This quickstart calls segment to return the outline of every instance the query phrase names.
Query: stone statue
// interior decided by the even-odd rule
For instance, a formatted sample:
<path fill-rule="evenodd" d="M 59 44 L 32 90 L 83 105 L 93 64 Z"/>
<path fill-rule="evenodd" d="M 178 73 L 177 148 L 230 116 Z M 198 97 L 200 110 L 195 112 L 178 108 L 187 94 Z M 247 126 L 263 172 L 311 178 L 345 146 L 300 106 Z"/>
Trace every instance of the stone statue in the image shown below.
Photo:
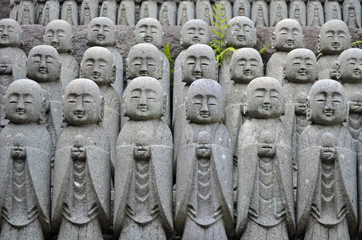
<path fill-rule="evenodd" d="M 23 50 L 20 48 L 23 42 L 23 32 L 21 27 L 18 22 L 12 19 L 1 19 L 0 22 L 0 129 L 6 125 L 8 121 L 3 117 L 5 116 L 3 99 L 5 95 L 6 91 L 8 87 L 14 80 L 21 79 L 26 77 L 26 63 L 27 57 Z"/>
<path fill-rule="evenodd" d="M 169 62 L 166 56 L 161 49 L 163 45 L 162 42 L 164 33 L 162 27 L 160 23 L 157 19 L 151 18 L 143 18 L 136 24 L 135 31 L 135 38 L 136 44 L 143 43 L 149 43 L 157 47 L 162 57 L 162 77 L 160 81 L 167 94 L 167 101 L 166 112 L 163 118 L 169 125 L 170 121 L 170 69 Z M 160 78 L 154 76 L 150 76 L 158 79 Z"/>
<path fill-rule="evenodd" d="M 92 239 L 99 240 L 103 239 L 102 234 L 102 230 L 108 230 L 110 225 L 111 166 L 109 150 L 108 137 L 104 129 L 100 123 L 103 118 L 103 99 L 100 91 L 97 85 L 92 81 L 88 79 L 74 79 L 67 87 L 63 99 L 63 106 L 64 120 L 68 125 L 64 130 L 58 141 L 55 157 L 52 211 L 52 225 L 54 232 L 59 231 L 58 240 L 66 240 L 71 239 L 75 240 L 88 239 Z"/>
<path fill-rule="evenodd" d="M 31 0 L 21 0 L 19 6 L 17 18 L 17 22 L 21 25 L 31 25 L 36 23 L 35 20 L 35 9 L 34 2 Z"/>
<path fill-rule="evenodd" d="M 309 123 L 306 117 L 305 106 L 306 96 L 314 82 L 317 80 L 319 68 L 315 55 L 311 50 L 303 48 L 298 48 L 289 52 L 285 59 L 284 70 L 283 88 L 285 99 L 285 115 L 281 117 L 282 120 L 285 126 L 285 132 L 287 137 L 291 140 L 294 175 L 294 187 L 296 190 L 297 184 L 296 180 L 297 174 L 297 168 L 298 164 L 297 159 L 298 142 L 299 136 L 303 130 Z"/>
<path fill-rule="evenodd" d="M 97 17 L 98 15 L 99 0 L 82 0 L 82 2 L 80 10 L 80 24 L 83 25 L 88 25 L 91 21 L 92 19 Z"/>
<path fill-rule="evenodd" d="M 281 82 L 283 78 L 283 67 L 286 57 L 291 50 L 304 47 L 304 37 L 302 28 L 299 22 L 293 19 L 284 19 L 278 23 L 275 27 L 274 31 L 272 34 L 272 48 L 277 50 L 270 58 L 267 64 L 266 71 L 266 75 L 274 78 Z"/>
<path fill-rule="evenodd" d="M 183 240 L 205 239 L 216 240 L 226 240 L 233 230 L 233 202 L 232 179 L 232 156 L 231 141 L 227 130 L 222 121 L 224 114 L 224 99 L 221 86 L 216 81 L 209 79 L 199 79 L 192 83 L 187 94 L 186 100 L 187 116 L 190 122 L 186 124 L 179 141 L 179 150 L 177 153 L 176 199 L 175 216 L 175 226 L 180 235 L 183 231 Z"/>
<path fill-rule="evenodd" d="M 269 25 L 269 10 L 266 1 L 262 0 L 257 0 L 252 2 L 252 10 L 251 14 L 252 20 L 254 23 L 255 27 L 268 27 Z"/>
<path fill-rule="evenodd" d="M 63 91 L 61 82 L 60 81 L 61 64 L 57 50 L 51 46 L 43 45 L 39 45 L 34 47 L 30 50 L 27 62 L 27 76 L 31 79 L 39 83 L 39 84 L 47 93 L 46 97 L 49 103 L 47 126 L 52 138 L 54 148 L 62 130 L 61 126 L 63 118 L 62 115 L 62 106 L 61 104 Z"/>
<path fill-rule="evenodd" d="M 361 6 L 360 1 L 356 0 L 346 0 L 348 1 L 343 1 L 343 20 L 347 25 L 348 27 L 357 28 L 361 28 Z"/>
<path fill-rule="evenodd" d="M 120 97 L 116 90 L 111 86 L 115 79 L 116 68 L 113 61 L 113 57 L 111 53 L 108 49 L 101 47 L 91 47 L 85 51 L 81 64 L 80 73 L 80 77 L 89 79 L 93 81 L 97 84 L 100 89 L 101 93 L 104 98 L 104 113 L 103 126 L 105 130 L 106 134 L 109 138 L 110 142 L 111 152 L 112 168 L 114 167 L 115 155 L 115 146 L 120 129 Z"/>
<path fill-rule="evenodd" d="M 324 23 L 324 10 L 322 5 L 320 1 L 318 0 L 308 0 L 307 5 L 307 26 L 319 27 L 323 25 Z"/>
<path fill-rule="evenodd" d="M 218 80 L 218 66 L 214 52 L 210 46 L 203 44 L 194 44 L 187 49 L 184 54 L 183 59 L 181 63 L 181 74 L 182 84 L 174 86 L 174 103 L 173 107 L 175 112 L 173 120 L 174 152 L 174 156 L 177 156 L 177 151 L 179 139 L 181 134 L 187 123 L 185 102 L 185 98 L 188 92 L 191 83 L 198 79 L 205 78 L 209 79 Z"/>
<path fill-rule="evenodd" d="M 125 114 L 129 119 L 120 132 L 117 142 L 117 156 L 115 176 L 114 230 L 118 239 L 127 240 L 140 239 L 146 236 L 149 239 L 167 239 L 166 235 L 171 234 L 173 229 L 172 212 L 172 174 L 173 170 L 172 155 L 172 134 L 167 124 L 160 120 L 165 111 L 166 103 L 166 93 L 158 80 L 151 77 L 139 77 L 132 80 L 126 88 L 123 96 L 124 102 Z"/>
<path fill-rule="evenodd" d="M 164 0 L 162 4 L 160 10 L 159 16 L 159 20 L 162 26 L 175 26 L 176 24 L 176 2 L 172 0 Z"/>
<path fill-rule="evenodd" d="M 35 12 L 35 23 L 37 24 L 41 24 L 42 20 L 42 16 L 44 8 L 46 2 L 50 0 L 33 0 Z M 54 0 L 57 1 L 59 0 Z"/>
<path fill-rule="evenodd" d="M 152 18 L 156 19 L 158 18 L 157 13 L 157 4 L 156 0 L 143 0 L 141 4 L 140 13 L 140 19 L 147 18 Z"/>
<path fill-rule="evenodd" d="M 340 20 L 332 20 L 325 23 L 322 27 L 320 33 L 318 37 L 318 46 L 319 52 L 323 54 L 318 60 L 321 68 L 318 78 L 321 79 L 327 78 L 336 79 L 337 68 L 336 66 L 338 59 L 339 55 L 345 50 L 351 47 L 351 36 L 348 29 L 347 24 Z"/>
<path fill-rule="evenodd" d="M 249 0 L 235 0 L 233 6 L 233 17 L 241 16 L 245 16 L 246 17 L 251 18 L 251 5 Z"/>
<path fill-rule="evenodd" d="M 53 20 L 46 26 L 45 31 L 43 37 L 44 44 L 53 46 L 58 52 L 60 61 L 62 63 L 60 79 L 62 85 L 63 91 L 69 83 L 71 81 L 78 77 L 79 68 L 77 61 L 73 55 L 74 51 L 75 38 L 72 32 L 72 28 L 70 24 L 64 20 Z"/>
<path fill-rule="evenodd" d="M 342 18 L 341 10 L 340 5 L 338 1 L 339 0 L 326 0 L 324 4 L 325 22 L 327 22 L 334 19 L 338 19 L 341 20 Z"/>
<path fill-rule="evenodd" d="M 229 66 L 229 73 L 227 76 L 228 81 L 222 86 L 226 101 L 225 112 L 225 125 L 231 137 L 231 144 L 233 152 L 234 168 L 234 187 L 236 187 L 237 167 L 237 158 L 236 154 L 237 146 L 237 139 L 240 128 L 245 120 L 243 114 L 243 110 L 245 103 L 245 93 L 248 83 L 255 78 L 263 76 L 263 64 L 261 56 L 255 49 L 249 48 L 242 48 L 237 50 L 236 50 L 231 59 Z"/>
<path fill-rule="evenodd" d="M 22 79 L 13 82 L 9 87 L 5 99 L 5 103 L 6 117 L 10 122 L 1 133 L 0 138 L 0 204 L 1 210 L 0 221 L 2 217 L 0 240 L 5 240 L 22 239 L 37 240 L 44 239 L 50 232 L 50 184 L 51 162 L 50 158 L 51 142 L 49 134 L 45 126 L 40 123 L 46 106 L 45 99 L 42 88 L 36 82 L 26 79 Z"/>
<path fill-rule="evenodd" d="M 306 26 L 306 6 L 304 1 L 302 0 L 293 0 L 290 2 L 289 9 L 289 18 L 293 19 L 299 22 L 301 26 Z"/>
<path fill-rule="evenodd" d="M 116 0 L 104 0 L 102 4 L 100 9 L 100 13 L 99 16 L 102 17 L 106 17 L 110 19 L 115 23 L 116 23 L 117 9 L 117 4 Z"/>
<path fill-rule="evenodd" d="M 333 80 L 326 79 L 315 82 L 310 90 L 307 101 L 307 114 L 308 118 L 312 123 L 304 129 L 300 137 L 298 156 L 298 168 L 297 231 L 299 235 L 305 234 L 305 239 L 350 239 L 349 235 L 353 235 L 357 228 L 358 223 L 357 200 L 357 183 L 356 178 L 357 168 L 356 155 L 353 140 L 346 127 L 342 124 L 346 119 L 348 109 L 347 99 L 341 84 Z"/>
<path fill-rule="evenodd" d="M 117 25 L 135 26 L 135 4 L 133 0 L 122 0 L 119 6 L 118 14 Z"/>
<path fill-rule="evenodd" d="M 60 10 L 60 7 L 59 0 L 48 0 L 45 4 L 43 9 L 41 23 L 44 27 L 45 26 L 50 22 L 53 20 L 55 20 L 60 18 L 60 13 L 59 15 Z"/>
<path fill-rule="evenodd" d="M 107 48 L 112 54 L 114 63 L 116 67 L 116 79 L 112 85 L 121 97 L 123 90 L 123 59 L 119 51 L 115 46 L 116 36 L 117 32 L 116 29 L 116 25 L 109 19 L 105 17 L 98 17 L 93 19 L 88 25 L 87 33 L 87 37 L 88 45 L 93 46 L 99 46 Z"/>
<path fill-rule="evenodd" d="M 354 139 L 356 141 L 357 141 L 359 136 L 362 131 L 362 93 L 360 92 L 354 92 L 349 98 L 349 112 L 347 122 L 347 127 L 351 135 Z"/>
<path fill-rule="evenodd" d="M 287 4 L 285 0 L 271 0 L 270 7 L 270 27 L 275 27 L 277 23 L 284 19 L 286 19 L 288 16 L 288 11 Z"/>
<path fill-rule="evenodd" d="M 204 21 L 210 26 L 212 25 L 212 24 L 211 20 L 213 19 L 212 10 L 212 8 L 209 0 L 197 0 L 196 3 L 196 19 L 200 19 Z"/>
<path fill-rule="evenodd" d="M 19 9 L 19 5 L 21 1 L 22 0 L 10 0 L 9 5 L 11 9 L 9 14 L 9 18 L 16 20 L 17 20 L 17 17 Z"/>
<path fill-rule="evenodd" d="M 276 79 L 268 77 L 261 77 L 251 81 L 247 87 L 246 92 L 246 105 L 244 109 L 249 118 L 244 123 L 239 132 L 237 152 L 238 164 L 238 179 L 237 220 L 236 231 L 237 235 L 242 234 L 241 239 L 246 240 L 273 239 L 291 239 L 295 232 L 294 204 L 293 191 L 293 175 L 290 140 L 287 136 L 286 130 L 280 118 L 284 113 L 284 98 L 282 86 Z"/>
<path fill-rule="evenodd" d="M 216 4 L 217 4 L 222 7 L 221 8 L 220 13 L 224 12 L 224 14 L 220 16 L 220 26 L 223 26 L 227 25 L 228 19 L 229 21 L 232 17 L 233 16 L 231 2 L 228 0 L 216 0 L 215 3 Z M 213 19 L 213 17 L 210 18 Z M 225 20 L 224 21 L 224 22 L 221 21 Z M 209 25 L 212 26 L 212 24 Z"/>
<path fill-rule="evenodd" d="M 178 8 L 177 17 L 177 25 L 179 26 L 183 26 L 186 22 L 190 20 L 195 19 L 195 5 L 194 1 L 190 0 L 181 0 Z"/>
<path fill-rule="evenodd" d="M 72 25 L 78 25 L 78 15 L 77 4 L 75 0 L 67 0 L 63 2 L 61 13 L 61 19 L 62 19 L 66 21 Z"/>

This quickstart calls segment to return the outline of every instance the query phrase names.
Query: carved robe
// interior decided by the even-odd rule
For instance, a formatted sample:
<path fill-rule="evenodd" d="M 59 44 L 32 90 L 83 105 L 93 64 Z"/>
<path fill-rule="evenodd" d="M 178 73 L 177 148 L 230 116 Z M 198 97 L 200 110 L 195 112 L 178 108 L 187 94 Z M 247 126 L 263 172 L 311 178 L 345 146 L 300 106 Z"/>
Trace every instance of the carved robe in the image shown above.
<path fill-rule="evenodd" d="M 99 17 L 107 17 L 113 21 L 115 23 L 116 23 L 117 9 L 117 4 L 115 0 L 106 0 L 108 1 L 103 1 L 100 11 Z"/>
<path fill-rule="evenodd" d="M 226 239 L 233 229 L 233 201 L 232 178 L 232 158 L 231 141 L 228 133 L 224 125 L 220 123 L 210 124 L 199 124 L 191 123 L 186 125 L 179 142 L 179 147 L 177 156 L 176 197 L 175 222 L 176 230 L 180 233 L 184 232 L 183 239 Z M 197 159 L 196 152 L 197 139 L 200 131 L 206 131 L 212 136 L 211 145 L 211 155 L 207 162 L 207 166 L 205 166 L 205 159 Z"/>
<path fill-rule="evenodd" d="M 318 27 L 322 26 L 324 23 L 324 12 L 322 4 L 317 0 L 308 0 L 307 5 L 307 26 L 311 26 Z"/>
<path fill-rule="evenodd" d="M 84 126 L 68 126 L 62 133 L 58 141 L 55 158 L 54 173 L 54 184 L 52 214 L 52 222 L 53 228 L 56 232 L 60 227 L 59 240 L 72 239 L 102 239 L 101 229 L 109 229 L 110 221 L 110 204 L 111 168 L 108 138 L 105 133 L 104 128 L 98 125 L 93 124 Z M 74 138 L 78 135 L 82 136 L 86 141 L 85 145 L 86 157 L 84 163 L 77 160 L 72 160 L 71 155 L 72 148 L 74 144 Z"/>
<path fill-rule="evenodd" d="M 118 16 L 117 25 L 135 26 L 135 2 L 134 4 L 133 0 L 126 0 L 121 2 L 119 8 L 118 12 Z"/>
<path fill-rule="evenodd" d="M 0 235 L 1 240 L 23 239 L 36 240 L 44 239 L 44 235 L 49 234 L 50 230 L 50 155 L 51 142 L 49 134 L 47 130 L 44 126 L 37 124 L 14 124 L 10 123 L 5 127 L 0 136 L 0 201 L 2 224 L 2 231 Z M 22 134 L 26 156 L 24 160 L 11 158 L 11 149 L 18 134 Z"/>
<path fill-rule="evenodd" d="M 252 20 L 254 23 L 255 27 L 268 27 L 269 25 L 269 11 L 268 6 L 266 2 L 262 0 L 257 0 L 252 3 L 252 12 L 251 17 L 252 15 Z"/>
<path fill-rule="evenodd" d="M 78 63 L 74 56 L 68 53 L 59 53 L 59 57 L 61 64 L 62 62 L 61 68 L 61 72 L 60 79 L 62 86 L 64 92 L 67 86 L 70 82 L 78 77 L 79 73 L 79 68 Z"/>
<path fill-rule="evenodd" d="M 298 157 L 299 168 L 298 169 L 298 202 L 297 210 L 298 234 L 305 233 L 305 239 L 331 240 L 332 239 L 349 239 L 349 235 L 353 235 L 357 227 L 358 219 L 357 205 L 356 156 L 353 140 L 347 129 L 341 124 L 326 126 L 310 124 L 303 132 L 300 138 Z M 320 153 L 321 147 L 319 142 L 323 134 L 328 132 L 333 134 L 337 140 L 336 153 L 336 159 L 331 166 L 321 162 Z"/>
<path fill-rule="evenodd" d="M 172 215 L 172 137 L 170 129 L 160 120 L 154 120 L 140 121 L 128 120 L 121 131 L 117 141 L 117 158 L 115 174 L 114 229 L 117 237 L 121 233 L 120 239 L 138 239 L 142 236 L 149 236 L 150 239 L 166 239 L 166 234 L 172 232 L 173 228 Z M 151 158 L 146 162 L 135 161 L 133 152 L 136 141 L 135 136 L 140 130 L 147 133 L 154 138 L 149 144 Z"/>
<path fill-rule="evenodd" d="M 278 239 L 288 239 L 293 236 L 295 229 L 292 162 L 290 142 L 290 138 L 288 138 L 283 125 L 280 119 L 261 119 L 249 118 L 243 125 L 240 130 L 238 141 L 238 176 L 238 195 L 237 220 L 236 231 L 237 235 L 243 234 L 242 239 L 273 239 L 276 235 Z M 274 137 L 275 155 L 272 159 L 263 159 L 258 156 L 258 143 L 257 139 L 262 131 L 268 130 Z"/>
<path fill-rule="evenodd" d="M 65 0 L 62 6 L 61 15 L 61 19 L 62 19 L 66 21 L 72 25 L 78 25 L 78 11 L 77 4 L 75 0 Z"/>
<path fill-rule="evenodd" d="M 8 87 L 14 80 L 11 62 L 4 62 L 8 60 L 7 59 L 5 60 L 4 58 L 3 63 L 0 59 L 1 70 L 0 68 L 0 128 L 4 128 L 8 121 L 5 117 L 5 113 L 4 98 Z"/>
<path fill-rule="evenodd" d="M 184 0 L 182 0 L 179 5 L 177 15 L 177 26 L 183 26 L 188 20 L 195 19 L 195 5 L 194 1 Z"/>

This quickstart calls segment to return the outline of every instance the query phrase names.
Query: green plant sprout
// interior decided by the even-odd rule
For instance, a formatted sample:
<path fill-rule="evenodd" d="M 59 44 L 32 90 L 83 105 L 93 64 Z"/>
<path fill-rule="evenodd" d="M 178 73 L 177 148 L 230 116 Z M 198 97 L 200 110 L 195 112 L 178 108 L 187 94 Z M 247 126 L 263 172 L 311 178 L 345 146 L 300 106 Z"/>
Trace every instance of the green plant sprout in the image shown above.
<path fill-rule="evenodd" d="M 170 70 L 170 86 L 173 86 L 173 82 L 174 66 L 174 61 L 171 56 L 170 49 L 170 42 L 165 45 L 167 46 L 165 46 L 163 51 L 169 62 Z"/>
<path fill-rule="evenodd" d="M 212 28 L 211 27 L 212 32 L 216 34 L 217 36 L 216 38 L 211 41 L 211 48 L 214 50 L 215 56 L 219 66 L 221 65 L 221 62 L 224 55 L 227 51 L 230 51 L 235 52 L 235 48 L 231 47 L 225 48 L 225 43 L 224 39 L 225 35 L 225 30 L 229 25 L 224 23 L 229 19 L 227 17 L 223 18 L 224 14 L 225 16 L 225 11 L 222 10 L 224 6 L 215 3 L 215 6 L 213 6 L 213 16 L 215 20 L 215 22 L 212 18 L 212 25 L 218 29 L 216 30 Z"/>
<path fill-rule="evenodd" d="M 270 42 L 269 44 L 263 47 L 263 48 L 259 50 L 259 54 L 262 55 L 265 50 L 266 52 L 267 48 L 268 48 L 272 45 L 271 44 Z"/>

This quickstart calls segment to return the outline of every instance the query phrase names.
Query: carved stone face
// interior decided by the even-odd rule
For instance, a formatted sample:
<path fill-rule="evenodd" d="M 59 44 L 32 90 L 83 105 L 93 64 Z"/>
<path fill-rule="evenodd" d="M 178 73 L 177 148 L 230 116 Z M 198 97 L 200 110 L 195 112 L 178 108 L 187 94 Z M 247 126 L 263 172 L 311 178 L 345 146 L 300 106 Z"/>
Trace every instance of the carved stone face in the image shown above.
<path fill-rule="evenodd" d="M 250 82 L 247 88 L 246 93 L 246 104 L 248 116 L 255 118 L 277 118 L 281 116 L 284 112 L 284 97 L 281 85 L 276 79 L 269 77 L 262 77 L 254 79 Z"/>
<path fill-rule="evenodd" d="M 346 50 L 341 53 L 338 59 L 338 66 L 339 70 L 338 79 L 339 79 L 343 82 L 362 82 L 362 49 L 356 48 L 351 48 Z"/>
<path fill-rule="evenodd" d="M 275 49 L 282 51 L 289 51 L 296 48 L 300 48 L 304 46 L 303 41 L 304 37 L 303 33 L 302 28 L 299 22 L 293 19 L 285 19 L 279 22 L 278 22 L 273 33 L 272 40 L 272 44 Z"/>
<path fill-rule="evenodd" d="M 349 112 L 352 113 L 357 113 L 362 114 L 362 93 L 358 92 L 355 92 L 349 99 Z"/>
<path fill-rule="evenodd" d="M 351 47 L 351 38 L 347 24 L 340 20 L 332 20 L 327 22 L 322 26 L 321 31 L 319 36 L 320 52 L 322 52 L 326 54 L 338 54 L 347 49 Z"/>
<path fill-rule="evenodd" d="M 72 29 L 70 24 L 67 22 L 63 20 L 52 20 L 46 27 L 43 39 L 45 45 L 50 45 L 56 49 L 59 53 L 69 53 L 73 52 L 74 46 L 74 37 L 72 33 Z"/>
<path fill-rule="evenodd" d="M 191 83 L 197 79 L 204 78 L 217 79 L 218 70 L 218 66 L 216 61 L 214 52 L 211 47 L 203 44 L 196 44 L 189 47 L 186 51 L 184 60 L 182 64 L 182 81 L 189 83 Z"/>
<path fill-rule="evenodd" d="M 230 67 L 231 78 L 234 82 L 241 83 L 248 83 L 255 78 L 263 76 L 263 63 L 260 55 L 255 49 L 249 48 L 243 48 L 236 50 L 232 57 Z"/>
<path fill-rule="evenodd" d="M 256 30 L 253 22 L 249 18 L 241 16 L 240 16 L 232 18 L 229 22 L 229 26 L 226 32 L 227 45 L 236 48 L 249 47 L 253 48 L 256 43 Z"/>
<path fill-rule="evenodd" d="M 103 103 L 103 99 L 101 95 L 100 91 L 97 85 L 92 81 L 88 79 L 75 79 L 69 83 L 65 91 L 63 98 L 63 107 L 64 121 L 72 125 L 82 125 L 93 124 L 98 122 L 102 120 Z"/>
<path fill-rule="evenodd" d="M 3 55 L 0 59 L 0 75 L 5 74 L 12 74 L 12 64 L 13 64 L 11 60 L 10 56 L 6 55 Z M 3 84 L 5 84 L 4 82 Z"/>
<path fill-rule="evenodd" d="M 190 121 L 194 123 L 207 124 L 212 123 L 216 123 L 222 121 L 224 114 L 224 99 L 221 86 L 215 81 L 210 79 L 198 79 L 190 85 L 189 91 L 188 91 L 186 99 L 187 116 Z"/>
<path fill-rule="evenodd" d="M 327 79 L 319 80 L 311 87 L 308 98 L 309 109 L 308 110 L 308 116 L 313 123 L 324 125 L 328 125 L 341 123 L 345 121 L 347 114 L 347 102 L 345 94 L 342 85 L 336 81 Z"/>
<path fill-rule="evenodd" d="M 158 79 L 162 79 L 162 71 L 163 59 L 161 54 L 159 50 L 153 45 L 145 43 L 141 43 L 134 46 L 130 49 L 129 54 L 127 60 L 127 78 L 131 79 L 142 76 L 149 76 Z"/>
<path fill-rule="evenodd" d="M 42 107 L 44 100 L 43 92 L 39 84 L 34 81 L 27 79 L 22 79 L 13 82 L 9 86 L 4 99 L 5 105 L 6 118 L 10 120 L 10 122 L 15 123 L 29 123 L 38 122 L 40 118 L 42 113 L 43 107 Z"/>
<path fill-rule="evenodd" d="M 296 97 L 294 100 L 295 112 L 296 115 L 306 115 L 307 103 L 307 94 L 304 92 L 300 92 Z"/>
<path fill-rule="evenodd" d="M 134 158 L 137 160 L 145 161 L 149 159 L 151 155 L 150 149 L 150 145 L 152 137 L 150 135 L 143 131 L 139 131 L 136 136 L 134 151 Z"/>
<path fill-rule="evenodd" d="M 132 120 L 143 120 L 160 119 L 164 115 L 165 111 L 166 97 L 165 92 L 162 87 L 159 81 L 151 77 L 139 77 L 132 80 L 125 90 L 124 95 L 125 112 L 125 116 L 129 117 Z"/>
<path fill-rule="evenodd" d="M 294 49 L 287 55 L 285 63 L 285 78 L 289 81 L 298 83 L 313 82 L 317 79 L 318 73 L 318 66 L 316 58 L 314 54 L 311 50 L 305 49 Z"/>
<path fill-rule="evenodd" d="M 114 46 L 115 42 L 115 32 L 116 30 L 115 25 L 111 19 L 104 17 L 99 17 L 91 20 L 91 21 L 88 25 L 87 33 L 87 37 L 88 43 L 92 46 L 104 46 L 102 47 L 110 46 Z"/>
<path fill-rule="evenodd" d="M 143 18 L 136 24 L 135 31 L 135 39 L 136 43 L 148 43 L 154 45 L 159 49 L 163 47 L 162 46 L 163 32 L 162 27 L 159 21 L 153 18 Z"/>
<path fill-rule="evenodd" d="M 29 53 L 27 61 L 27 76 L 32 79 L 38 82 L 50 82 L 58 80 L 60 78 L 60 74 L 61 64 L 59 60 L 58 53 L 55 48 L 51 46 L 43 45 L 39 45 L 32 48 Z"/>
<path fill-rule="evenodd" d="M 94 47 L 87 49 L 83 56 L 80 69 L 80 77 L 89 79 L 100 85 L 107 85 L 113 82 L 115 77 L 115 66 L 113 60 L 112 53 L 108 49 L 101 47 Z"/>
<path fill-rule="evenodd" d="M 20 47 L 22 42 L 22 31 L 21 27 L 19 23 L 12 19 L 3 19 L 1 20 L 0 21 L 0 47 Z"/>
<path fill-rule="evenodd" d="M 188 21 L 183 25 L 183 26 L 181 34 L 181 45 L 182 45 L 184 49 L 186 49 L 192 45 L 197 44 L 204 44 L 209 45 L 210 43 L 210 29 L 208 25 L 205 21 L 198 19 L 193 19 Z"/>

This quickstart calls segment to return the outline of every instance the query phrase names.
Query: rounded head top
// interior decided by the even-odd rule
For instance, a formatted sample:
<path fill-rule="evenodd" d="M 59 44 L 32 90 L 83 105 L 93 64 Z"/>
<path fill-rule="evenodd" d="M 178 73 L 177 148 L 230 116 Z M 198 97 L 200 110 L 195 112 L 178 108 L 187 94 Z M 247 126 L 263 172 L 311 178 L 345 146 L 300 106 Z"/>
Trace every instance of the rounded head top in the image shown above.
<path fill-rule="evenodd" d="M 98 18 L 93 18 L 88 25 L 87 32 L 87 38 L 89 45 L 94 46 L 101 46 L 105 47 L 110 46 L 114 46 L 115 42 L 116 28 L 116 26 L 112 20 L 106 17 L 96 17 Z"/>
<path fill-rule="evenodd" d="M 333 55 L 335 54 L 339 54 L 343 51 L 351 47 L 351 36 L 348 28 L 345 22 L 338 20 L 334 19 L 327 22 L 321 27 L 319 38 L 318 36 L 319 51 L 325 54 L 329 54 Z"/>
<path fill-rule="evenodd" d="M 74 37 L 70 23 L 64 20 L 53 20 L 47 24 L 43 37 L 44 44 L 53 46 L 60 53 L 73 53 L 74 49 Z"/>
<path fill-rule="evenodd" d="M 124 105 L 125 113 L 124 115 L 128 117 L 132 120 L 137 120 L 135 121 L 144 120 L 160 119 L 165 114 L 166 108 L 166 104 L 167 98 L 166 93 L 161 84 L 157 79 L 150 77 L 137 77 L 131 81 L 127 86 L 124 92 L 123 97 L 123 101 Z"/>
<path fill-rule="evenodd" d="M 276 24 L 274 31 L 272 34 L 272 47 L 278 50 L 283 51 L 289 51 L 296 48 L 302 48 L 304 45 L 303 40 L 304 42 L 304 37 L 302 27 L 299 22 L 293 19 L 284 19 L 282 20 Z"/>
<path fill-rule="evenodd" d="M 235 51 L 232 57 L 230 65 L 230 72 L 231 78 L 234 82 L 241 83 L 248 83 L 255 78 L 263 76 L 263 62 L 261 56 L 258 51 L 252 48 L 242 48 Z"/>
<path fill-rule="evenodd" d="M 20 25 L 17 21 L 14 20 L 9 18 L 5 18 L 0 20 L 0 47 L 20 47 L 22 44 L 23 33 L 22 29 Z"/>
<path fill-rule="evenodd" d="M 32 79 L 38 82 L 50 82 L 58 80 L 60 78 L 61 64 L 57 50 L 54 47 L 46 45 L 39 45 L 32 48 L 29 53 L 26 65 L 27 65 L 27 76 Z"/>
<path fill-rule="evenodd" d="M 338 62 L 338 69 L 337 78 L 342 82 L 358 83 L 362 82 L 362 49 L 358 48 L 350 48 L 346 50 L 345 50 L 339 55 Z"/>
<path fill-rule="evenodd" d="M 328 79 L 318 80 L 318 81 L 314 83 L 309 92 L 307 100 L 308 104 L 307 115 L 308 119 L 314 123 L 322 125 L 328 125 L 343 123 L 346 119 L 348 109 L 346 96 L 342 85 L 338 82 L 334 80 Z"/>
<path fill-rule="evenodd" d="M 252 20 L 244 16 L 238 16 L 233 18 L 228 22 L 229 26 L 226 31 L 225 38 L 226 36 L 227 45 L 236 48 L 249 47 L 253 48 L 256 44 L 256 29 Z"/>
<path fill-rule="evenodd" d="M 43 111 L 45 111 L 45 101 L 44 92 L 40 85 L 36 82 L 32 80 L 26 79 L 19 79 L 10 84 L 4 97 L 6 118 L 13 123 L 32 123 L 39 122 L 41 119 Z"/>
<path fill-rule="evenodd" d="M 315 55 L 311 50 L 303 48 L 299 48 L 291 51 L 288 54 L 285 61 L 284 68 L 285 79 L 291 82 L 300 83 L 313 82 L 317 79 L 319 70 L 319 66 L 316 59 Z"/>
<path fill-rule="evenodd" d="M 206 124 L 215 123 L 222 121 L 224 114 L 224 108 L 225 102 L 223 94 L 222 88 L 219 83 L 211 79 L 198 79 L 193 82 L 190 86 L 185 99 L 186 105 L 187 116 L 190 121 L 194 123 Z"/>
<path fill-rule="evenodd" d="M 162 27 L 160 23 L 157 19 L 153 18 L 144 18 L 140 20 L 139 20 L 135 27 L 135 39 L 136 43 L 149 43 L 154 45 L 159 49 L 163 48 L 162 47 L 162 42 L 164 33 Z"/>
<path fill-rule="evenodd" d="M 83 78 L 79 78 L 72 81 L 67 85 L 63 98 L 63 107 L 64 121 L 71 125 L 83 125 L 99 123 L 103 120 L 103 98 L 101 94 L 100 90 L 96 83 L 91 80 Z"/>
<path fill-rule="evenodd" d="M 80 77 L 89 79 L 100 85 L 107 85 L 114 82 L 115 78 L 115 67 L 112 54 L 107 48 L 101 47 L 92 47 L 87 49 L 84 54 L 81 62 L 80 71 Z"/>
<path fill-rule="evenodd" d="M 184 49 L 186 49 L 192 45 L 197 44 L 204 44 L 209 45 L 210 43 L 210 28 L 208 24 L 204 21 L 200 19 L 193 19 L 188 21 L 183 25 L 181 33 L 181 40 L 180 42 Z"/>
<path fill-rule="evenodd" d="M 248 85 L 246 91 L 246 105 L 244 109 L 250 117 L 255 118 L 277 118 L 284 114 L 285 108 L 284 96 L 282 87 L 278 80 L 271 77 L 260 77 L 251 81 Z"/>

